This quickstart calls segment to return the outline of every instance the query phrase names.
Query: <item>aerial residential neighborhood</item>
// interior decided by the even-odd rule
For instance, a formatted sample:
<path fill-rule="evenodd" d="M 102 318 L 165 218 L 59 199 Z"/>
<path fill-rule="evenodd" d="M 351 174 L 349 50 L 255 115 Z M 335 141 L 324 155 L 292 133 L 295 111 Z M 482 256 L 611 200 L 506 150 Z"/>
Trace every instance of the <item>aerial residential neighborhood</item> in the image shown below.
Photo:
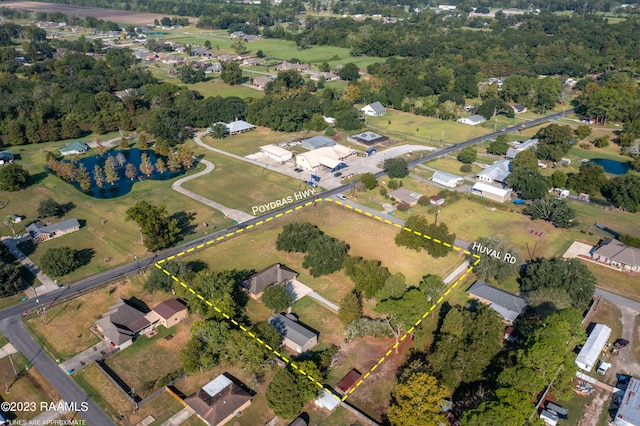
<path fill-rule="evenodd" d="M 121 425 L 346 426 L 640 425 L 640 137 L 637 2 L 493 1 L 391 4 L 369 0 L 274 2 L 92 1 L 79 6 L 64 0 L 0 2 L 0 342 L 0 425 L 27 424 Z"/>

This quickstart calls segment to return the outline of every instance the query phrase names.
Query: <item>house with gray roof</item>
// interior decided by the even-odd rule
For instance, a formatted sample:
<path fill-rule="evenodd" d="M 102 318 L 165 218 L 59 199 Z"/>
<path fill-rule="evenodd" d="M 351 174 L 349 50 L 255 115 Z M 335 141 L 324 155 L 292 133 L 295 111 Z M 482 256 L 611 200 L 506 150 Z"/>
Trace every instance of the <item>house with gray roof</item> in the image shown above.
<path fill-rule="evenodd" d="M 347 141 L 355 143 L 369 147 L 387 142 L 389 138 L 385 136 L 369 131 L 368 131 L 353 135 L 347 137 Z"/>
<path fill-rule="evenodd" d="M 529 139 L 525 141 L 517 143 L 512 147 L 514 148 L 509 148 L 506 154 L 506 159 L 513 160 L 518 153 L 533 148 L 538 145 L 539 139 L 535 138 L 533 139 Z"/>
<path fill-rule="evenodd" d="M 292 63 L 285 60 L 281 64 L 276 67 L 277 71 L 289 71 L 293 70 L 299 72 L 306 71 L 310 69 L 310 67 L 308 64 Z"/>
<path fill-rule="evenodd" d="M 310 329 L 298 321 L 294 315 L 290 314 L 276 314 L 269 318 L 268 322 L 276 329 L 283 338 L 283 345 L 294 352 L 301 353 L 306 352 L 318 344 L 318 333 Z"/>
<path fill-rule="evenodd" d="M 403 187 L 401 187 L 387 193 L 389 197 L 399 202 L 403 202 L 407 204 L 411 207 L 416 205 L 418 202 L 418 200 L 424 195 L 419 193 L 409 190 Z"/>
<path fill-rule="evenodd" d="M 488 305 L 492 309 L 501 315 L 507 323 L 512 324 L 524 310 L 527 304 L 525 299 L 512 294 L 477 280 L 467 291 L 470 297 Z"/>
<path fill-rule="evenodd" d="M 511 172 L 511 160 L 498 160 L 477 174 L 478 180 L 483 182 L 492 183 L 497 182 L 502 184 L 506 184 L 507 175 L 508 177 Z"/>
<path fill-rule="evenodd" d="M 292 270 L 286 266 L 279 263 L 275 263 L 264 269 L 252 275 L 247 279 L 240 283 L 240 286 L 247 291 L 250 296 L 255 299 L 259 299 L 266 288 L 275 284 L 288 284 L 298 276 L 298 273 Z"/>
<path fill-rule="evenodd" d="M 229 123 L 225 125 L 228 133 L 231 135 L 238 134 L 249 131 L 255 129 L 255 126 L 242 120 L 237 120 Z"/>
<path fill-rule="evenodd" d="M 612 238 L 604 238 L 591 252 L 591 257 L 594 261 L 614 267 L 624 271 L 633 272 L 640 272 L 640 249 L 634 247 L 628 246 L 617 240 Z"/>
<path fill-rule="evenodd" d="M 14 160 L 14 154 L 9 151 L 0 151 L 0 165 L 9 164 L 13 162 Z"/>
<path fill-rule="evenodd" d="M 477 115 L 472 115 L 468 117 L 464 117 L 457 120 L 460 123 L 471 125 L 475 126 L 480 124 L 486 122 L 486 120 L 483 116 L 479 115 L 475 114 Z"/>
<path fill-rule="evenodd" d="M 339 79 L 338 75 L 331 72 L 318 72 L 311 75 L 310 79 L 316 81 L 323 79 L 328 82 L 329 81 L 333 81 Z"/>
<path fill-rule="evenodd" d="M 257 88 L 261 89 L 264 89 L 269 82 L 273 81 L 276 78 L 272 76 L 258 76 L 260 77 L 256 77 L 253 79 L 253 83 Z"/>
<path fill-rule="evenodd" d="M 463 183 L 465 181 L 462 177 L 439 171 L 437 171 L 432 175 L 431 179 L 433 182 L 450 188 L 454 188 Z"/>
<path fill-rule="evenodd" d="M 376 101 L 376 102 L 367 105 L 362 108 L 361 107 L 361 112 L 366 115 L 371 116 L 384 116 L 386 113 L 386 109 L 381 103 Z"/>
<path fill-rule="evenodd" d="M 323 136 L 315 136 L 301 141 L 301 146 L 309 150 L 313 150 L 325 147 L 332 147 L 337 144 L 330 138 Z"/>
<path fill-rule="evenodd" d="M 110 308 L 101 318 L 96 321 L 96 327 L 103 335 L 106 340 L 110 342 L 112 346 L 123 349 L 129 346 L 133 343 L 133 339 L 153 327 L 152 323 L 147 320 L 145 313 L 130 305 L 124 300 L 119 298 L 115 305 Z"/>
<path fill-rule="evenodd" d="M 72 218 L 70 219 L 46 226 L 38 222 L 35 222 L 29 225 L 25 228 L 32 240 L 35 244 L 55 238 L 76 231 L 80 229 L 80 224 L 76 218 Z"/>
<path fill-rule="evenodd" d="M 67 144 L 67 146 L 59 149 L 60 153 L 64 156 L 78 154 L 82 154 L 86 152 L 89 148 L 88 144 L 81 142 L 75 141 Z"/>

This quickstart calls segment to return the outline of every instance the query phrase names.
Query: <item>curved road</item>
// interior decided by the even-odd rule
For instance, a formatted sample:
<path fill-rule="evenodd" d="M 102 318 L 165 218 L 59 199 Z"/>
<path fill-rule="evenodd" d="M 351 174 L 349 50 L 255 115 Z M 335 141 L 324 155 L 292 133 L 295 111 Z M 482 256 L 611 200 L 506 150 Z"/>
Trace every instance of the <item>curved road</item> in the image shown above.
<path fill-rule="evenodd" d="M 109 425 L 115 423 L 88 396 L 42 349 L 27 332 L 21 320 L 22 313 L 38 308 L 35 298 L 22 303 L 0 311 L 0 330 L 9 339 L 16 349 L 24 354 L 58 392 L 66 402 L 75 402 L 78 406 L 86 400 L 89 404 L 89 411 L 78 413 L 90 425 Z M 249 220 L 239 225 L 211 234 L 200 237 L 192 241 L 102 273 L 82 280 L 70 286 L 61 288 L 39 297 L 39 301 L 45 306 L 85 291 L 101 284 L 132 274 L 141 269 L 146 268 L 160 260 L 195 247 L 212 239 L 229 234 L 256 222 L 263 221 L 267 218 L 305 204 L 309 200 L 302 200 L 271 211 L 266 214 Z M 562 113 L 557 113 L 516 126 L 476 138 L 430 153 L 410 162 L 409 167 L 420 163 L 503 134 L 506 134 L 553 120 L 567 113 L 573 113 L 573 108 Z M 351 187 L 351 183 L 322 193 L 322 197 L 330 197 L 343 192 Z M 376 177 L 384 176 L 384 171 L 376 172 Z"/>

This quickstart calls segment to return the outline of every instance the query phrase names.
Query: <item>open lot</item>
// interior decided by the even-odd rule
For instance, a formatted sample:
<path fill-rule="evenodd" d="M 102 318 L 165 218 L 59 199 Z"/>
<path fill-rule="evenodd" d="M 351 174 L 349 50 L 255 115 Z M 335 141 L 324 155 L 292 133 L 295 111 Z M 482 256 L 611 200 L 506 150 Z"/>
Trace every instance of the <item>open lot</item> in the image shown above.
<path fill-rule="evenodd" d="M 171 185 L 175 179 L 163 181 L 146 180 L 136 183 L 129 194 L 113 199 L 97 199 L 82 193 L 73 186 L 46 172 L 44 168 L 46 151 L 55 151 L 66 144 L 61 142 L 22 146 L 12 151 L 19 156 L 17 162 L 29 171 L 36 183 L 21 191 L 2 194 L 2 202 L 8 202 L 12 213 L 27 217 L 15 228 L 17 233 L 24 233 L 24 227 L 36 219 L 38 204 L 49 196 L 61 204 L 66 204 L 70 207 L 64 217 L 53 221 L 76 218 L 80 221 L 82 227 L 79 231 L 40 244 L 32 248 L 27 247 L 27 254 L 37 265 L 46 250 L 51 247 L 68 246 L 77 250 L 83 250 L 89 263 L 59 280 L 60 284 L 69 284 L 86 277 L 134 260 L 135 255 L 144 255 L 146 250 L 140 241 L 140 236 L 137 225 L 133 221 L 125 222 L 125 211 L 139 201 L 144 200 L 154 204 L 164 203 L 169 214 L 182 211 L 193 216 L 192 225 L 196 227 L 194 233 L 185 236 L 186 239 L 194 238 L 218 226 L 227 226 L 232 222 L 224 218 L 223 214 L 171 190 Z M 0 225 L 0 232 L 4 235 L 12 235 L 11 230 L 4 225 Z M 202 223 L 210 224 L 208 228 L 201 228 Z"/>
<path fill-rule="evenodd" d="M 128 415 L 132 415 L 134 406 L 110 380 L 106 376 L 94 363 L 71 375 L 78 385 L 86 392 L 88 396 L 100 406 L 110 417 L 116 421 L 124 421 Z"/>
<path fill-rule="evenodd" d="M 202 141 L 215 148 L 238 155 L 244 156 L 255 153 L 260 151 L 260 147 L 271 144 L 277 144 L 288 141 L 308 138 L 323 134 L 319 132 L 305 131 L 289 133 L 277 132 L 267 128 L 258 126 L 255 130 L 237 135 L 231 135 L 223 139 L 217 139 L 207 136 L 202 138 Z"/>
<path fill-rule="evenodd" d="M 442 157 L 430 161 L 425 164 L 440 171 L 460 176 L 464 176 L 471 173 L 476 174 L 482 170 L 479 166 L 475 165 L 471 165 L 472 169 L 468 173 L 460 171 L 460 167 L 464 164 L 455 159 L 447 157 Z"/>
<path fill-rule="evenodd" d="M 150 309 L 169 297 L 161 292 L 147 294 L 142 289 L 143 276 L 135 276 L 131 279 L 127 279 L 111 284 L 55 306 L 47 308 L 47 325 L 43 325 L 42 316 L 36 314 L 26 320 L 25 324 L 38 343 L 53 357 L 62 361 L 66 360 L 87 348 L 99 342 L 99 338 L 88 329 L 120 298 L 127 300 L 133 298 L 144 301 Z"/>
<path fill-rule="evenodd" d="M 640 287 L 638 284 L 638 277 L 627 274 L 613 269 L 590 262 L 583 262 L 596 277 L 597 278 L 598 286 L 604 289 L 637 301 L 640 301 Z"/>
<path fill-rule="evenodd" d="M 138 12 L 99 8 L 85 7 L 59 4 L 45 3 L 30 1 L 9 1 L 2 3 L 2 7 L 39 12 L 58 12 L 66 14 L 69 16 L 90 17 L 94 17 L 98 19 L 107 20 L 119 23 L 137 25 L 153 24 L 155 18 L 159 20 L 165 15 L 159 14 Z M 197 22 L 197 18 L 190 18 L 189 21 L 193 23 Z"/>

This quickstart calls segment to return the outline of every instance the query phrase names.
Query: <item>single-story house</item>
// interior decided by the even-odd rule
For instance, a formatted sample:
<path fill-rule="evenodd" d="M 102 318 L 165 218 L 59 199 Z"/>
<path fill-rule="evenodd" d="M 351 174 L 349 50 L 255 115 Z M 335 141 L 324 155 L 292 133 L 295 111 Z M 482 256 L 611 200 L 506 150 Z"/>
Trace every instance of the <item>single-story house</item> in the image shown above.
<path fill-rule="evenodd" d="M 556 414 L 548 410 L 544 409 L 540 412 L 540 419 L 542 419 L 547 426 L 556 426 L 558 422 L 559 418 Z"/>
<path fill-rule="evenodd" d="M 507 176 L 511 173 L 510 169 L 511 164 L 511 160 L 498 160 L 491 165 L 480 172 L 477 175 L 478 180 L 489 183 L 497 182 L 505 185 Z"/>
<path fill-rule="evenodd" d="M 275 263 L 264 269 L 252 275 L 239 284 L 253 299 L 259 299 L 266 288 L 275 284 L 288 284 L 298 276 L 298 273 L 292 270 L 286 266 L 279 263 Z"/>
<path fill-rule="evenodd" d="M 243 64 L 249 66 L 257 66 L 262 65 L 264 64 L 264 60 L 260 58 L 254 57 L 250 58 L 247 58 L 243 60 Z"/>
<path fill-rule="evenodd" d="M 268 322 L 280 333 L 283 338 L 283 345 L 294 352 L 301 353 L 306 352 L 318 344 L 318 333 L 308 328 L 298 321 L 296 317 L 290 314 L 276 314 L 269 318 Z"/>
<path fill-rule="evenodd" d="M 187 306 L 177 299 L 170 299 L 165 301 L 164 301 L 158 305 L 150 312 L 146 316 L 147 320 L 155 326 L 157 324 L 163 325 L 164 327 L 169 328 L 177 324 L 187 318 L 188 314 L 188 310 Z"/>
<path fill-rule="evenodd" d="M 403 202 L 407 204 L 411 207 L 416 205 L 418 202 L 418 200 L 424 195 L 419 193 L 409 190 L 403 187 L 401 187 L 387 193 L 388 196 L 398 202 Z"/>
<path fill-rule="evenodd" d="M 332 172 L 339 169 L 342 166 L 344 166 L 343 160 L 355 153 L 351 148 L 337 144 L 331 147 L 324 147 L 296 155 L 295 165 L 305 170 L 314 170 L 320 167 L 326 167 Z"/>
<path fill-rule="evenodd" d="M 222 72 L 222 67 L 220 63 L 216 62 L 215 63 L 211 63 L 205 70 L 205 74 L 215 73 L 218 74 Z"/>
<path fill-rule="evenodd" d="M 251 403 L 252 395 L 230 378 L 231 376 L 227 373 L 220 375 L 183 401 L 196 413 L 196 415 L 208 425 L 215 426 L 224 425 L 242 413 Z"/>
<path fill-rule="evenodd" d="M 590 372 L 598 360 L 603 349 L 611 334 L 611 330 L 608 326 L 601 324 L 596 324 L 590 334 L 575 360 L 576 365 L 581 369 L 585 371 Z"/>
<path fill-rule="evenodd" d="M 73 218 L 46 226 L 38 222 L 35 222 L 29 225 L 25 228 L 34 243 L 37 243 L 49 240 L 49 239 L 56 238 L 69 233 L 74 232 L 80 229 L 80 224 L 77 219 Z"/>
<path fill-rule="evenodd" d="M 129 346 L 133 343 L 133 339 L 154 327 L 146 318 L 146 314 L 134 307 L 130 305 L 124 300 L 120 298 L 101 318 L 96 321 L 96 327 L 103 335 L 106 340 L 110 342 L 112 346 L 123 349 Z"/>
<path fill-rule="evenodd" d="M 64 156 L 78 154 L 82 154 L 86 152 L 89 148 L 88 144 L 81 142 L 75 141 L 67 144 L 67 146 L 59 149 L 60 153 Z"/>
<path fill-rule="evenodd" d="M 508 148 L 508 149 L 505 155 L 505 158 L 509 160 L 513 160 L 520 151 L 518 149 L 514 148 Z"/>
<path fill-rule="evenodd" d="M 287 426 L 308 426 L 308 424 L 303 418 L 299 417 L 292 422 Z"/>
<path fill-rule="evenodd" d="M 475 114 L 477 115 L 472 115 L 468 117 L 464 117 L 457 120 L 460 123 L 471 125 L 475 126 L 480 124 L 486 122 L 486 120 L 483 116 L 479 115 Z"/>
<path fill-rule="evenodd" d="M 310 69 L 310 66 L 308 64 L 292 63 L 289 62 L 285 60 L 281 64 L 276 67 L 277 71 L 290 71 L 292 70 L 300 72 L 305 71 Z"/>
<path fill-rule="evenodd" d="M 319 81 L 320 79 L 324 78 L 325 81 L 333 81 L 339 79 L 339 76 L 331 72 L 318 72 L 311 75 L 310 79 L 315 81 Z"/>
<path fill-rule="evenodd" d="M 501 188 L 480 182 L 476 182 L 471 189 L 471 193 L 497 202 L 502 203 L 509 200 L 511 195 L 511 190 Z"/>
<path fill-rule="evenodd" d="M 275 77 L 271 76 L 261 76 L 253 79 L 253 84 L 260 89 L 264 89 L 267 84 L 275 79 Z"/>
<path fill-rule="evenodd" d="M 308 138 L 301 141 L 301 146 L 309 150 L 313 150 L 325 147 L 332 147 L 337 144 L 330 138 L 323 136 L 313 136 L 315 137 Z"/>
<path fill-rule="evenodd" d="M 255 129 L 255 126 L 242 120 L 237 120 L 229 123 L 225 124 L 227 131 L 230 135 L 238 134 L 253 130 Z"/>
<path fill-rule="evenodd" d="M 385 136 L 373 132 L 367 131 L 358 134 L 352 135 L 347 137 L 347 141 L 350 142 L 355 143 L 369 147 L 386 142 L 390 139 Z"/>
<path fill-rule="evenodd" d="M 221 54 L 223 55 L 219 55 L 217 59 L 222 62 L 233 62 L 238 60 L 239 59 L 237 55 L 227 54 Z"/>
<path fill-rule="evenodd" d="M 520 104 L 516 104 L 512 106 L 512 108 L 515 114 L 521 114 L 527 112 L 527 107 L 524 105 Z"/>
<path fill-rule="evenodd" d="M 248 42 L 252 42 L 261 40 L 259 35 L 245 35 L 244 40 Z"/>
<path fill-rule="evenodd" d="M 337 385 L 337 389 L 343 393 L 343 394 L 347 394 L 358 382 L 361 379 L 362 375 L 359 371 L 354 368 L 347 373 L 341 380 Z"/>
<path fill-rule="evenodd" d="M 232 38 L 243 38 L 245 37 L 245 33 L 242 31 L 235 31 L 230 34 L 231 39 Z"/>
<path fill-rule="evenodd" d="M 613 424 L 619 426 L 637 426 L 640 422 L 640 379 L 633 377 L 631 377 L 628 384 L 621 401 L 617 412 L 614 418 Z"/>
<path fill-rule="evenodd" d="M 9 164 L 13 162 L 14 160 L 14 155 L 9 151 L 0 151 L 0 165 Z"/>
<path fill-rule="evenodd" d="M 283 163 L 287 161 L 291 160 L 293 155 L 291 151 L 281 148 L 275 145 L 271 144 L 271 145 L 262 146 L 260 149 L 262 154 L 269 158 Z"/>
<path fill-rule="evenodd" d="M 327 390 L 323 388 L 320 394 L 314 401 L 314 403 L 317 407 L 325 409 L 331 412 L 339 405 L 341 401 L 340 398 L 335 395 Z"/>
<path fill-rule="evenodd" d="M 462 177 L 455 175 L 439 171 L 437 171 L 432 175 L 431 180 L 436 183 L 447 187 L 454 188 L 463 183 L 465 181 Z"/>
<path fill-rule="evenodd" d="M 533 139 L 529 139 L 525 141 L 515 144 L 513 148 L 509 148 L 506 154 L 506 159 L 511 160 L 515 158 L 518 153 L 532 148 L 538 145 L 539 139 L 535 138 Z"/>
<path fill-rule="evenodd" d="M 386 108 L 379 102 L 374 102 L 363 107 L 361 110 L 365 115 L 374 116 L 384 116 L 386 113 Z"/>
<path fill-rule="evenodd" d="M 477 280 L 467 291 L 470 297 L 483 303 L 489 305 L 489 307 L 501 315 L 507 323 L 512 324 L 524 310 L 527 304 L 525 299 L 512 294 Z"/>
<path fill-rule="evenodd" d="M 444 204 L 445 203 L 445 199 L 441 197 L 437 196 L 430 196 L 429 199 L 431 205 L 440 206 Z"/>
<path fill-rule="evenodd" d="M 615 267 L 625 271 L 636 272 L 640 272 L 640 249 L 626 245 L 615 239 L 609 237 L 602 240 L 590 253 L 593 260 L 602 263 Z"/>

